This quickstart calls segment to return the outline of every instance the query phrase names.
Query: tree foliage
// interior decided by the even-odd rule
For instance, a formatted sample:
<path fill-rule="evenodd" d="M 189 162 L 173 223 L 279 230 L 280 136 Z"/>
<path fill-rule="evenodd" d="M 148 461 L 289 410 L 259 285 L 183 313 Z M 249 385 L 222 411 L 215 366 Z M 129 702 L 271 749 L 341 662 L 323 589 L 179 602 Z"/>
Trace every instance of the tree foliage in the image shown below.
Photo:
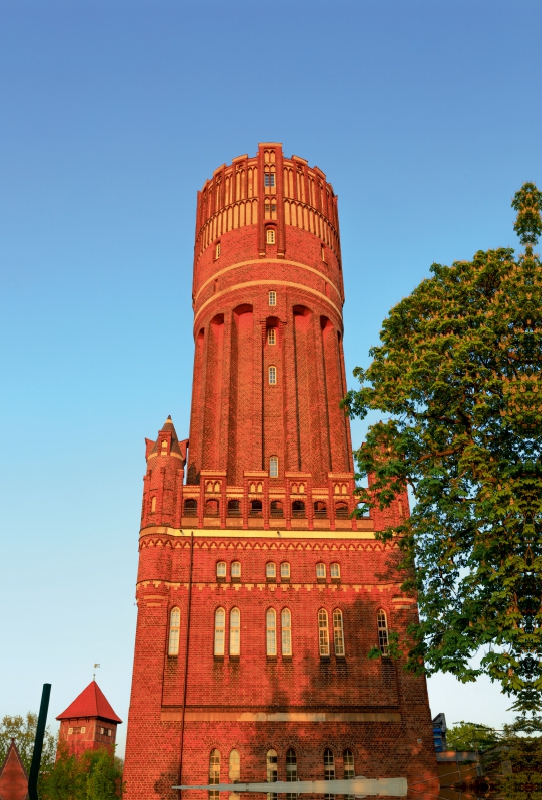
<path fill-rule="evenodd" d="M 405 590 L 417 593 L 421 621 L 409 627 L 407 639 L 398 641 L 397 654 L 407 653 L 406 668 L 418 673 L 450 672 L 462 681 L 473 681 L 482 673 L 499 682 L 504 692 L 515 697 L 515 710 L 533 712 L 540 708 L 542 637 L 542 401 L 542 264 L 532 248 L 542 230 L 542 195 L 533 183 L 526 183 L 511 202 L 518 213 L 515 228 L 526 250 L 516 258 L 510 247 L 477 252 L 471 261 L 456 261 L 451 267 L 433 263 L 431 276 L 391 310 L 380 331 L 381 344 L 370 351 L 373 360 L 368 369 L 355 369 L 362 388 L 349 392 L 343 403 L 350 415 L 363 418 L 370 409 L 384 412 L 384 419 L 371 427 L 356 457 L 360 476 L 371 476 L 371 488 L 357 490 L 366 507 L 386 508 L 408 485 L 415 501 L 410 519 L 380 534 L 383 539 L 394 539 L 404 552 Z"/>
<path fill-rule="evenodd" d="M 38 715 L 28 711 L 24 717 L 19 715 L 13 716 L 5 715 L 0 723 L 0 764 L 3 763 L 12 739 L 15 739 L 20 756 L 27 773 L 29 773 L 34 747 Z M 44 774 L 50 770 L 55 763 L 56 745 L 57 741 L 56 736 L 51 733 L 48 726 L 45 731 L 39 777 L 40 784 Z"/>
<path fill-rule="evenodd" d="M 122 762 L 108 750 L 104 748 L 97 750 L 87 750 L 78 756 L 69 751 L 65 744 L 61 743 L 59 750 L 59 757 L 53 767 L 44 778 L 40 796 L 45 800 L 114 800 L 119 796 L 122 774 Z"/>
<path fill-rule="evenodd" d="M 470 722 L 461 721 L 446 730 L 446 741 L 448 749 L 459 751 L 476 751 L 481 754 L 495 746 L 499 739 L 497 732 L 489 726 Z"/>

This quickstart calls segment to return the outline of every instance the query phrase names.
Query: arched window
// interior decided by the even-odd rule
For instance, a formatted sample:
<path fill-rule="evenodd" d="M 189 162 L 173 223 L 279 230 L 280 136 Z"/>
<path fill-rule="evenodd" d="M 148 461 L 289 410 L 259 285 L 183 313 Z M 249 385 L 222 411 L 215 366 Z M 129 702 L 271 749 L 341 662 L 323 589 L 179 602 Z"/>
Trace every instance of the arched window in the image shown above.
<path fill-rule="evenodd" d="M 231 783 L 240 781 L 240 756 L 238 751 L 235 749 L 231 751 L 229 759 L 229 779 Z"/>
<path fill-rule="evenodd" d="M 207 500 L 205 506 L 205 517 L 219 517 L 219 501 L 212 499 L 214 500 Z"/>
<path fill-rule="evenodd" d="M 273 518 L 283 518 L 283 509 L 281 501 L 272 501 L 270 508 L 270 516 Z"/>
<path fill-rule="evenodd" d="M 290 564 L 287 562 L 282 562 L 281 564 L 280 571 L 281 579 L 289 579 L 290 577 Z"/>
<path fill-rule="evenodd" d="M 197 501 L 194 499 L 186 499 L 184 503 L 184 515 L 188 517 L 197 517 Z"/>
<path fill-rule="evenodd" d="M 314 517 L 318 519 L 319 518 L 327 518 L 327 508 L 326 503 L 317 500 L 314 504 Z"/>
<path fill-rule="evenodd" d="M 268 328 L 267 329 L 267 344 L 270 345 L 276 345 L 276 328 L 272 327 Z"/>
<path fill-rule="evenodd" d="M 231 577 L 234 578 L 240 578 L 241 576 L 241 565 L 239 561 L 235 561 L 231 563 Z"/>
<path fill-rule="evenodd" d="M 277 478 L 278 476 L 278 457 L 276 456 L 271 456 L 270 461 L 270 463 L 269 474 L 271 478 Z"/>
<path fill-rule="evenodd" d="M 270 306 L 276 306 L 276 292 L 274 291 L 270 291 L 269 294 L 268 298 L 268 302 Z"/>
<path fill-rule="evenodd" d="M 291 656 L 292 654 L 291 620 L 291 613 L 289 609 L 286 608 L 281 611 L 281 622 L 282 644 L 282 656 Z"/>
<path fill-rule="evenodd" d="M 277 370 L 275 366 L 269 366 L 268 371 L 268 377 L 269 385 L 276 385 L 277 381 Z"/>
<path fill-rule="evenodd" d="M 169 640 L 168 651 L 168 655 L 178 655 L 179 651 L 180 627 L 180 610 L 177 606 L 171 610 L 170 615 Z"/>
<path fill-rule="evenodd" d="M 230 638 L 229 643 L 230 655 L 240 655 L 240 612 L 238 608 L 233 608 L 230 613 Z"/>
<path fill-rule="evenodd" d="M 213 785 L 220 783 L 220 753 L 217 749 L 213 749 L 210 754 L 209 777 L 209 783 Z M 219 800 L 219 792 L 213 791 L 209 791 L 209 800 Z"/>
<path fill-rule="evenodd" d="M 389 648 L 388 645 L 388 627 L 386 614 L 383 609 L 380 609 L 377 614 L 378 638 L 379 647 L 383 655 L 388 655 Z"/>
<path fill-rule="evenodd" d="M 266 577 L 271 579 L 275 579 L 276 577 L 276 564 L 273 562 L 268 562 L 266 565 Z"/>
<path fill-rule="evenodd" d="M 222 608 L 218 608 L 215 612 L 214 648 L 214 655 L 224 655 L 225 645 L 225 610 Z"/>
<path fill-rule="evenodd" d="M 258 500 L 252 500 L 250 503 L 250 510 L 249 515 L 252 517 L 262 517 L 262 512 L 263 507 L 262 505 L 262 501 Z"/>
<path fill-rule="evenodd" d="M 266 232 L 266 243 L 269 244 L 275 244 L 275 230 L 272 228 L 268 228 Z"/>
<path fill-rule="evenodd" d="M 298 500 L 292 502 L 292 518 L 305 518 L 305 502 Z"/>
<path fill-rule="evenodd" d="M 267 752 L 267 770 L 266 774 L 267 782 L 276 782 L 278 778 L 278 762 L 276 750 L 272 749 Z"/>
<path fill-rule="evenodd" d="M 346 779 L 350 779 L 355 777 L 354 757 L 352 752 L 350 749 L 346 749 L 343 755 L 344 777 Z"/>
<path fill-rule="evenodd" d="M 321 562 L 320 562 L 316 564 L 316 577 L 319 579 L 325 579 L 326 575 L 326 568 L 325 563 Z"/>
<path fill-rule="evenodd" d="M 319 652 L 320 656 L 329 656 L 329 645 L 328 622 L 328 617 L 326 609 L 320 609 L 318 613 L 319 643 Z"/>
<path fill-rule="evenodd" d="M 332 579 L 339 579 L 340 577 L 340 564 L 335 562 L 330 565 L 330 574 Z"/>
<path fill-rule="evenodd" d="M 335 770 L 334 755 L 330 748 L 326 748 L 324 755 L 324 780 L 335 780 Z M 325 794 L 324 796 L 325 800 L 332 800 L 335 796 L 331 794 Z"/>
<path fill-rule="evenodd" d="M 156 507 L 156 496 L 153 496 L 151 499 L 151 507 L 150 511 L 151 513 L 155 513 Z"/>
<path fill-rule="evenodd" d="M 226 562 L 222 561 L 218 561 L 216 565 L 216 573 L 217 577 L 222 578 L 226 577 Z"/>
<path fill-rule="evenodd" d="M 274 609 L 271 608 L 266 611 L 266 651 L 268 656 L 276 656 L 277 652 L 276 639 L 276 613 Z"/>
<path fill-rule="evenodd" d="M 228 501 L 227 509 L 227 513 L 229 517 L 240 517 L 241 515 L 240 501 L 236 499 Z"/>
<path fill-rule="evenodd" d="M 337 519 L 348 519 L 348 506 L 343 503 L 337 503 L 335 511 Z"/>
<path fill-rule="evenodd" d="M 333 623 L 334 643 L 334 647 L 336 656 L 345 656 L 343 625 L 343 619 L 341 609 L 335 609 L 333 612 Z"/>
<path fill-rule="evenodd" d="M 297 759 L 295 749 L 289 748 L 286 754 L 286 781 L 288 782 L 297 781 Z"/>

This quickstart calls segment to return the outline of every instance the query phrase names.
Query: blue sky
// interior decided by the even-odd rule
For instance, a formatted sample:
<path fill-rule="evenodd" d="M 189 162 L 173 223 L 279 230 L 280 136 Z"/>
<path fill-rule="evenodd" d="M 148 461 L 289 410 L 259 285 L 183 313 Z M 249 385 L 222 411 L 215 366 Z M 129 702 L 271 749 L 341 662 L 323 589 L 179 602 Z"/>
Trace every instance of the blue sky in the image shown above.
<path fill-rule="evenodd" d="M 43 681 L 52 682 L 51 717 L 62 711 L 92 678 L 92 665 L 99 661 L 98 681 L 122 720 L 127 718 L 135 619 L 134 592 L 145 436 L 153 438 L 169 413 L 181 438 L 188 435 L 193 345 L 190 295 L 196 192 L 217 166 L 243 153 L 255 154 L 258 141 L 282 141 L 287 155 L 301 155 L 325 171 L 339 197 L 346 297 L 345 346 L 348 375 L 356 364 L 364 365 L 388 309 L 428 274 L 430 263 L 469 258 L 478 249 L 516 244 L 510 198 L 525 180 L 541 181 L 541 3 L 522 0 L 373 0 L 279 0 L 273 3 L 175 0 L 0 0 L 0 324 L 2 328 L 0 422 L 4 456 L 0 461 L 3 613 L 0 617 L 0 715 L 37 709 Z M 465 688 L 449 677 L 429 681 L 432 712 L 500 726 L 510 703 L 487 681 Z M 355 443 L 363 438 L 363 423 L 353 425 Z"/>

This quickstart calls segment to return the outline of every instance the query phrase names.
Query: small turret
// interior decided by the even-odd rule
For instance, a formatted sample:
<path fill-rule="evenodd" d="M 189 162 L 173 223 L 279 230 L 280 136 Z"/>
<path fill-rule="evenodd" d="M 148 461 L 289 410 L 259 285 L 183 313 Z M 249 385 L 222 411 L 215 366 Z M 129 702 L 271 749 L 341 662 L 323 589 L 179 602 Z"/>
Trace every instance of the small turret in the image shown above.
<path fill-rule="evenodd" d="M 113 750 L 116 738 L 116 727 L 123 722 L 115 713 L 108 701 L 96 682 L 93 680 L 73 702 L 69 705 L 67 709 L 55 718 L 60 721 L 59 742 L 65 742 L 71 752 L 78 754 L 89 749 L 96 750 L 104 747 Z"/>
<path fill-rule="evenodd" d="M 188 438 L 179 442 L 171 416 L 168 416 L 155 441 L 145 438 L 146 448 L 147 472 L 144 478 L 144 485 L 141 528 L 155 526 L 180 527 L 182 490 L 188 443 Z"/>

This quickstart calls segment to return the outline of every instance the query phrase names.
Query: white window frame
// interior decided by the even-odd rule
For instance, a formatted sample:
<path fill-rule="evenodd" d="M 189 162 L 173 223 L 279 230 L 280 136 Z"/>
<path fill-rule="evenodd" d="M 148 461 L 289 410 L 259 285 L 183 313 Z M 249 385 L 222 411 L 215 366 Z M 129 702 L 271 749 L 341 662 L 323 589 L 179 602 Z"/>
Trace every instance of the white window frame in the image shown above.
<path fill-rule="evenodd" d="M 216 576 L 219 577 L 226 577 L 227 575 L 227 566 L 225 561 L 220 561 L 216 563 Z"/>
<path fill-rule="evenodd" d="M 280 566 L 280 574 L 281 578 L 290 578 L 291 571 L 289 562 L 282 562 Z"/>
<path fill-rule="evenodd" d="M 316 577 L 319 578 L 325 578 L 326 576 L 326 567 L 325 563 L 321 562 L 320 562 L 316 564 Z"/>
<path fill-rule="evenodd" d="M 225 627 L 226 617 L 225 608 L 220 607 L 215 610 L 214 619 L 214 656 L 223 656 L 225 651 Z"/>
<path fill-rule="evenodd" d="M 269 306 L 276 306 L 277 302 L 277 296 L 276 291 L 272 290 L 269 293 L 268 298 L 268 302 Z"/>
<path fill-rule="evenodd" d="M 340 564 L 337 562 L 333 562 L 330 566 L 330 574 L 331 578 L 340 578 Z"/>
<path fill-rule="evenodd" d="M 292 656 L 292 635 L 291 612 L 289 608 L 283 608 L 281 612 L 281 636 L 282 656 Z"/>
<path fill-rule="evenodd" d="M 274 327 L 269 327 L 267 330 L 267 344 L 271 346 L 277 345 L 276 344 L 277 339 L 276 332 L 276 328 Z"/>
<path fill-rule="evenodd" d="M 276 366 L 272 365 L 268 367 L 268 379 L 269 385 L 273 385 L 273 386 L 277 384 L 277 370 Z"/>
<path fill-rule="evenodd" d="M 215 248 L 215 260 L 216 260 L 220 257 L 221 253 L 221 242 L 217 242 Z"/>
<path fill-rule="evenodd" d="M 345 656 L 344 635 L 343 615 L 341 609 L 334 609 L 333 614 L 333 624 L 334 646 L 336 656 Z"/>
<path fill-rule="evenodd" d="M 269 244 L 275 244 L 276 242 L 276 237 L 274 228 L 267 228 L 266 231 L 266 243 Z"/>
<path fill-rule="evenodd" d="M 180 634 L 180 608 L 176 606 L 172 608 L 170 612 L 169 627 L 168 655 L 175 656 L 179 654 Z"/>
<path fill-rule="evenodd" d="M 383 656 L 387 656 L 389 653 L 389 647 L 388 624 L 386 612 L 382 609 L 379 609 L 377 613 L 378 644 Z"/>
<path fill-rule="evenodd" d="M 318 612 L 318 632 L 319 652 L 320 656 L 329 656 L 330 654 L 329 640 L 328 617 L 327 611 L 321 607 Z"/>
<path fill-rule="evenodd" d="M 268 608 L 266 612 L 266 654 L 269 656 L 276 656 L 277 654 L 276 618 L 276 612 L 274 608 Z"/>
<path fill-rule="evenodd" d="M 266 578 L 276 578 L 276 563 L 271 561 L 266 563 Z"/>
<path fill-rule="evenodd" d="M 231 609 L 230 614 L 229 651 L 230 655 L 240 656 L 240 633 L 241 629 L 240 610 L 236 607 Z"/>
<path fill-rule="evenodd" d="M 234 578 L 240 578 L 241 576 L 241 563 L 238 561 L 233 561 L 231 564 L 230 569 L 231 577 Z"/>
<path fill-rule="evenodd" d="M 270 456 L 270 461 L 269 478 L 279 478 L 279 460 L 277 456 Z"/>

